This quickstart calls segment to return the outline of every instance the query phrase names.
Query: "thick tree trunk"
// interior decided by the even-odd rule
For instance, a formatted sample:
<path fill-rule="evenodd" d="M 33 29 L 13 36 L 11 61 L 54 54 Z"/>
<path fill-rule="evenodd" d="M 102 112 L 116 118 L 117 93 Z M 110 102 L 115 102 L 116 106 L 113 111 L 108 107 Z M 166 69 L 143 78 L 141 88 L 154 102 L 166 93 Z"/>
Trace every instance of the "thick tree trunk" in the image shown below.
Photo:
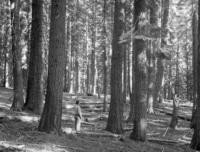
<path fill-rule="evenodd" d="M 51 13 L 50 34 L 49 59 L 48 68 L 47 90 L 44 109 L 42 115 L 40 122 L 38 127 L 39 131 L 44 131 L 48 133 L 55 132 L 53 133 L 60 134 L 61 132 L 61 124 L 62 108 L 63 86 L 64 67 L 65 63 L 64 64 L 65 58 L 65 28 L 66 6 L 66 1 L 64 0 L 52 0 L 51 3 Z"/>
<path fill-rule="evenodd" d="M 115 2 L 114 23 L 112 47 L 113 52 L 112 55 L 111 75 L 111 99 L 109 115 L 106 130 L 110 131 L 114 133 L 122 133 L 123 108 L 123 104 L 122 83 L 122 70 L 123 46 L 124 45 L 119 43 L 120 37 L 124 31 L 124 17 L 125 1 L 123 0 L 115 0 Z"/>
<path fill-rule="evenodd" d="M 13 63 L 13 69 L 14 87 L 14 95 L 13 102 L 11 108 L 11 110 L 17 111 L 21 111 L 24 103 L 23 94 L 23 80 L 22 76 L 21 59 L 21 52 L 19 44 L 20 42 L 20 19 L 19 14 L 20 8 L 19 6 L 20 0 L 14 0 L 16 1 L 11 1 L 11 6 L 15 5 L 14 6 L 14 7 L 11 11 L 12 29 L 12 45 Z"/>
<path fill-rule="evenodd" d="M 134 99 L 135 103 L 134 108 L 134 119 L 133 124 L 134 122 L 134 127 L 132 132 L 130 136 L 130 138 L 138 141 L 145 141 L 146 139 L 146 129 L 147 125 L 146 120 L 146 112 L 147 92 L 147 75 L 146 70 L 147 72 L 146 61 L 147 59 L 145 49 L 146 49 L 145 42 L 143 39 L 135 39 L 134 44 L 135 55 L 134 56 L 134 67 L 135 71 L 134 74 L 135 78 L 134 93 Z M 139 23 L 139 21 L 141 21 L 145 20 L 147 16 L 146 13 L 146 7 L 145 0 L 136 0 L 134 3 L 134 11 L 135 29 L 139 35 L 144 31 L 143 27 L 140 25 L 145 23 Z"/>
<path fill-rule="evenodd" d="M 158 40 L 152 40 L 148 43 L 150 43 L 150 45 L 149 49 L 147 53 L 148 53 L 147 58 L 148 56 L 148 94 L 147 98 L 148 96 L 147 102 L 148 100 L 148 112 L 150 113 L 154 113 L 153 104 L 153 91 L 155 79 L 155 66 L 154 68 L 155 62 L 155 53 L 157 50 Z M 154 27 L 159 27 L 159 21 L 158 23 L 159 17 L 159 2 L 157 0 L 153 0 L 151 1 L 150 16 L 150 24 Z M 153 32 L 152 34 L 154 34 Z"/>
<path fill-rule="evenodd" d="M 193 127 L 194 129 L 194 131 L 191 142 L 191 148 L 195 149 L 196 150 L 200 150 L 200 78 L 198 77 L 197 78 L 197 95 L 196 106 L 194 118 L 195 119 L 194 122 L 195 122 Z M 198 76 L 199 76 L 200 74 L 200 69 L 199 71 L 200 63 L 200 45 L 198 44 L 197 61 L 197 65 L 193 68 L 197 68 L 196 71 Z M 198 2 L 198 42 L 199 44 L 200 38 L 200 0 Z"/>
<path fill-rule="evenodd" d="M 160 55 L 158 55 L 157 64 L 157 68 L 155 84 L 154 91 L 154 107 L 156 107 L 158 106 L 158 102 L 163 100 L 162 97 L 163 82 L 164 74 L 164 58 Z M 162 6 L 163 12 L 162 17 L 162 21 L 161 25 L 164 32 L 162 32 L 161 39 L 161 48 L 164 48 L 167 42 L 166 43 L 166 38 L 167 34 L 166 31 L 168 22 L 169 12 L 169 0 L 164 0 L 162 5 L 164 6 Z M 162 53 L 161 52 L 159 49 L 158 54 Z"/>
<path fill-rule="evenodd" d="M 29 68 L 28 79 L 27 92 L 26 103 L 24 104 L 24 108 L 30 110 L 35 113 L 37 114 L 41 114 L 42 112 L 43 91 L 43 62 L 42 39 L 42 24 L 43 18 L 42 20 L 43 14 L 43 1 L 39 0 L 33 0 L 32 5 L 32 20 L 31 39 L 31 48 L 30 57 Z"/>

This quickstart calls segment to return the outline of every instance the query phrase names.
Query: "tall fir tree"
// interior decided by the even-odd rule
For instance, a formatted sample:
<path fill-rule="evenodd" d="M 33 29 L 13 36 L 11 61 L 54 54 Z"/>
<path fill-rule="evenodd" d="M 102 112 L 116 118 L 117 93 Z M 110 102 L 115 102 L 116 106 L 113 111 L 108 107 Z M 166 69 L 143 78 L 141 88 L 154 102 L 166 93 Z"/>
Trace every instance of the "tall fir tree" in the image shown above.
<path fill-rule="evenodd" d="M 47 90 L 44 109 L 40 120 L 39 127 L 38 126 L 39 131 L 44 131 L 49 133 L 53 132 L 57 134 L 61 134 L 61 124 L 62 108 L 63 86 L 64 67 L 65 65 L 65 37 L 66 5 L 66 1 L 64 0 L 52 0 L 51 3 L 51 13 L 50 34 L 49 56 L 48 68 L 47 89 Z"/>

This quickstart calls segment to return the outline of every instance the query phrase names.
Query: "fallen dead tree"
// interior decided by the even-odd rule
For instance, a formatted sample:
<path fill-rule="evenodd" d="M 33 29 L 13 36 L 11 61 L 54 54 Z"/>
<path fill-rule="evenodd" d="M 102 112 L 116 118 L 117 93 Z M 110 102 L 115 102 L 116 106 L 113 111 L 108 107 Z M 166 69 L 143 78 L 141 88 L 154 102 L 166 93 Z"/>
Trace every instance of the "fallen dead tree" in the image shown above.
<path fill-rule="evenodd" d="M 159 108 L 155 108 L 155 110 L 161 112 L 161 113 L 165 113 L 167 115 L 172 116 L 172 112 L 167 110 L 163 108 L 161 109 Z M 191 117 L 184 115 L 179 113 L 177 116 L 178 118 L 184 120 L 191 121 Z"/>
<path fill-rule="evenodd" d="M 157 138 L 148 138 L 147 141 L 155 143 L 163 144 L 172 145 L 176 144 L 179 145 L 185 145 L 185 143 L 183 143 L 177 140 L 176 141 L 174 140 L 165 139 Z"/>
<path fill-rule="evenodd" d="M 105 137 L 116 138 L 120 138 L 122 135 L 110 133 L 111 132 L 104 132 L 102 133 L 98 132 L 100 133 L 96 132 L 86 132 L 88 131 L 84 132 L 86 131 L 78 133 L 78 135 L 94 136 L 97 137 Z"/>

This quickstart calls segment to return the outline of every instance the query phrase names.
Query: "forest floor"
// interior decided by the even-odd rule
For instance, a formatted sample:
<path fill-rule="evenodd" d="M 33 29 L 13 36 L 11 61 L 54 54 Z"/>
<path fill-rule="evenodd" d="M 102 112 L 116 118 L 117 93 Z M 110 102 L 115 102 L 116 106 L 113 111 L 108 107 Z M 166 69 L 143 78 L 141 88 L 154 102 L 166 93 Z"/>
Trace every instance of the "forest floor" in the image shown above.
<path fill-rule="evenodd" d="M 12 90 L 0 88 L 0 151 L 3 152 L 72 152 L 194 152 L 189 147 L 189 145 L 193 131 L 189 127 L 190 124 L 188 120 L 179 119 L 178 127 L 174 130 L 168 128 L 170 122 L 171 116 L 161 112 L 156 112 L 156 114 L 148 115 L 148 121 L 147 136 L 148 140 L 145 142 L 136 142 L 128 138 L 131 132 L 131 128 L 133 127 L 132 123 L 124 123 L 125 131 L 123 135 L 116 135 L 104 130 L 106 124 L 108 113 L 102 113 L 102 101 L 96 97 L 82 96 L 78 96 L 78 97 L 64 93 L 63 102 L 63 111 L 62 124 L 63 134 L 62 136 L 58 136 L 37 131 L 39 116 L 25 112 L 14 112 L 9 110 L 11 105 Z M 75 133 L 74 128 L 73 109 L 76 97 L 80 100 L 84 118 L 88 120 L 82 124 L 82 131 L 78 134 Z M 180 112 L 186 112 L 189 118 L 191 115 L 191 105 L 180 105 Z M 170 110 L 172 104 L 168 102 L 160 106 Z"/>

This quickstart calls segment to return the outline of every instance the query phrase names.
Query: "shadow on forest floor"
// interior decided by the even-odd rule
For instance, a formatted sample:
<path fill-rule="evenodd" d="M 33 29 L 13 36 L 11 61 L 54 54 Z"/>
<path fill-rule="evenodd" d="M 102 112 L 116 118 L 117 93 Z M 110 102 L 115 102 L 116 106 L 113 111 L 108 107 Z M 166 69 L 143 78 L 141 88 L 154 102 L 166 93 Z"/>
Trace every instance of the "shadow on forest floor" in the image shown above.
<path fill-rule="evenodd" d="M 84 118 L 86 121 L 82 125 L 82 131 L 79 135 L 74 133 L 74 129 L 73 107 L 75 102 L 76 96 L 64 93 L 63 102 L 63 107 L 62 126 L 64 132 L 62 136 L 58 136 L 37 131 L 39 116 L 30 113 L 22 112 L 14 112 L 9 110 L 11 103 L 9 99 L 12 95 L 12 90 L 0 88 L 0 151 L 10 152 L 19 151 L 34 152 L 36 151 L 49 152 L 53 151 L 58 152 L 148 152 L 182 152 L 190 150 L 188 144 L 191 139 L 192 132 L 189 128 L 189 122 L 184 120 L 179 120 L 179 124 L 176 130 L 168 129 L 170 120 L 170 116 L 159 113 L 155 115 L 148 115 L 148 123 L 147 134 L 148 138 L 154 138 L 164 140 L 180 141 L 181 144 L 162 142 L 157 141 L 156 143 L 148 141 L 143 143 L 130 140 L 129 136 L 131 132 L 131 128 L 133 127 L 132 123 L 124 123 L 124 127 L 128 130 L 123 135 L 120 136 L 112 134 L 104 130 L 106 124 L 108 113 L 104 113 L 102 112 L 103 101 L 95 97 L 79 96 L 78 99 L 80 100 Z M 121 136 L 123 137 L 123 140 L 119 140 Z"/>

